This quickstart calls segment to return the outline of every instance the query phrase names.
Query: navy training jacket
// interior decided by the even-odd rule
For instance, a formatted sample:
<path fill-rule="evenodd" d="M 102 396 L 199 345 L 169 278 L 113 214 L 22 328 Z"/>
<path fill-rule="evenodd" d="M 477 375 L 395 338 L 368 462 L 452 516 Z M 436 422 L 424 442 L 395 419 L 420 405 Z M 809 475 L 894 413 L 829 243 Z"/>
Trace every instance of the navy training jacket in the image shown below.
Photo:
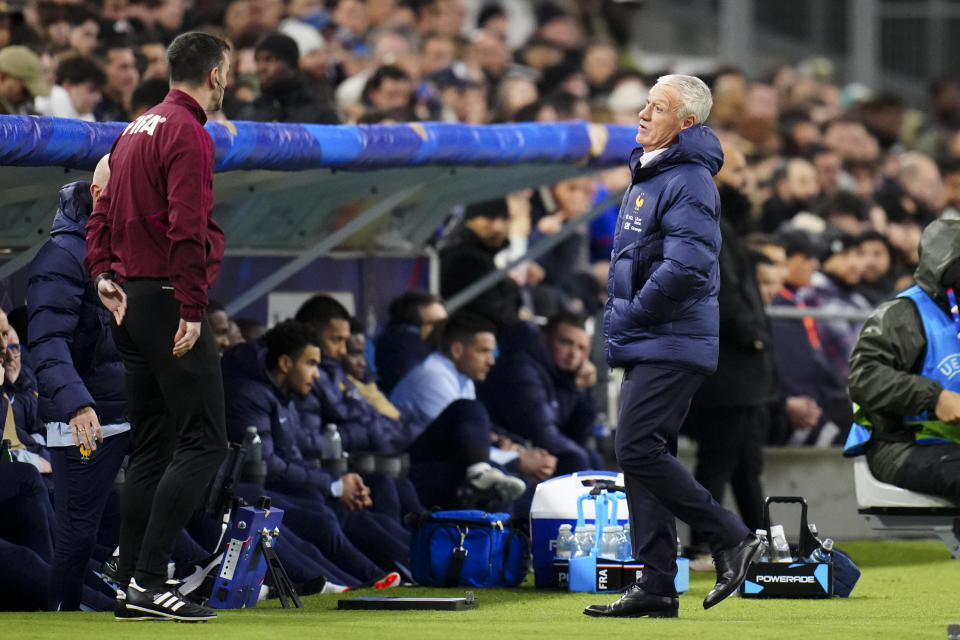
<path fill-rule="evenodd" d="M 329 423 L 337 424 L 344 451 L 358 453 L 363 451 L 396 455 L 403 452 L 418 434 L 405 422 L 392 419 L 382 414 L 364 398 L 347 376 L 339 361 L 323 356 L 320 366 L 320 375 L 308 396 L 295 400 L 303 429 L 298 443 L 303 454 L 308 457 L 320 457 L 323 425 Z"/>
<path fill-rule="evenodd" d="M 629 162 L 633 180 L 622 201 L 616 229 L 608 279 L 608 296 L 603 322 L 607 361 L 614 367 L 645 363 L 709 374 L 715 370 L 718 357 L 718 311 L 720 232 L 720 198 L 712 178 L 722 166 L 723 154 L 719 140 L 711 129 L 701 124 L 680 132 L 678 141 L 644 167 L 638 166 L 643 147 L 634 149 Z"/>
<path fill-rule="evenodd" d="M 478 396 L 487 408 L 493 421 L 498 425 L 557 456 L 566 454 L 577 457 L 581 469 L 589 468 L 592 456 L 585 450 L 585 441 L 596 418 L 596 407 L 590 392 L 576 387 L 574 373 L 561 371 L 556 366 L 539 328 L 529 322 L 520 322 L 505 330 L 499 343 L 500 355 L 484 383 L 477 385 Z"/>
<path fill-rule="evenodd" d="M 224 383 L 227 434 L 231 442 L 243 442 L 247 426 L 255 426 L 261 439 L 262 457 L 267 466 L 266 488 L 291 495 L 329 496 L 332 477 L 323 470 L 305 462 L 297 443 L 301 435 L 301 426 L 292 395 L 277 386 L 268 373 L 265 366 L 266 346 L 262 339 L 254 342 L 237 344 L 226 351 L 221 361 Z"/>
<path fill-rule="evenodd" d="M 102 304 L 84 267 L 86 223 L 92 208 L 89 181 L 77 181 L 63 186 L 60 191 L 60 205 L 52 226 L 51 236 L 34 258 L 29 269 L 28 290 L 29 346 L 37 382 L 39 414 L 43 422 L 68 422 L 79 409 L 88 406 L 94 407 L 102 425 L 126 422 L 125 374 L 121 357 L 114 343 L 111 330 L 112 316 Z"/>

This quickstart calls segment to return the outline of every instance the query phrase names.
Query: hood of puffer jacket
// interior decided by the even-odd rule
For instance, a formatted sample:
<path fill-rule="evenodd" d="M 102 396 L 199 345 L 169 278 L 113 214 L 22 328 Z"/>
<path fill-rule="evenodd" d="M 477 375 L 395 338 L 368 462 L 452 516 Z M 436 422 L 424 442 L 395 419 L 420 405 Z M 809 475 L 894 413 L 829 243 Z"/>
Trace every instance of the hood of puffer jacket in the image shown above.
<path fill-rule="evenodd" d="M 86 224 L 93 207 L 92 196 L 90 192 L 91 181 L 82 180 L 73 182 L 65 185 L 60 189 L 59 194 L 60 203 L 51 228 L 51 236 L 66 233 L 85 238 L 86 234 Z"/>
<path fill-rule="evenodd" d="M 944 220 L 937 220 L 927 225 L 922 234 L 919 247 L 919 263 L 914 275 L 917 285 L 922 289 L 942 308 L 949 311 L 949 305 L 942 279 L 948 267 L 954 262 L 960 259 L 960 221 Z"/>

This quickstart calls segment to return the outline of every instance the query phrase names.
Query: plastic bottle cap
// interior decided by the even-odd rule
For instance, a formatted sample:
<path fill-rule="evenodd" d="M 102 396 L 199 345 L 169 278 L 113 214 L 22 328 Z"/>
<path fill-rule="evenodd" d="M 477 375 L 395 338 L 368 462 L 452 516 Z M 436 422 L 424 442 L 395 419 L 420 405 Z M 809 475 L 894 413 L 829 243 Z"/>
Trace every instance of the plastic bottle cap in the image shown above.
<path fill-rule="evenodd" d="M 572 525 L 568 524 L 561 524 L 559 528 L 560 531 L 568 531 L 572 530 Z"/>
<path fill-rule="evenodd" d="M 614 525 L 610 525 L 612 526 L 608 526 L 604 527 L 604 533 L 617 533 L 618 527 Z"/>
<path fill-rule="evenodd" d="M 828 538 L 823 541 L 822 545 L 822 549 L 828 552 L 833 550 L 834 544 L 834 540 Z"/>
<path fill-rule="evenodd" d="M 770 533 L 771 537 L 783 537 L 784 533 L 783 526 L 778 524 L 774 524 L 776 525 L 771 525 L 770 529 Z"/>
<path fill-rule="evenodd" d="M 596 529 L 595 525 L 593 524 L 586 524 L 583 528 L 587 531 L 595 531 Z"/>

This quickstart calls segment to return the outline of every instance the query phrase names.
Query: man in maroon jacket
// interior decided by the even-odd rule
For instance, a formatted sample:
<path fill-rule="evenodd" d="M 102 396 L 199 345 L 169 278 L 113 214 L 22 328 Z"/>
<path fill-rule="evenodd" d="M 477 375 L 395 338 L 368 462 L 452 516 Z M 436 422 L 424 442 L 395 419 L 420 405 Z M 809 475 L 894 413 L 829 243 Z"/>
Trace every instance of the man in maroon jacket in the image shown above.
<path fill-rule="evenodd" d="M 176 38 L 168 50 L 171 89 L 164 101 L 130 123 L 114 143 L 110 157 L 111 179 L 88 220 L 86 267 L 94 279 L 100 299 L 115 318 L 114 337 L 125 363 L 131 428 L 131 454 L 121 503 L 120 580 L 130 582 L 125 594 L 118 594 L 117 617 L 125 619 L 173 618 L 183 620 L 205 620 L 215 617 L 213 610 L 190 603 L 166 584 L 167 568 L 176 535 L 200 503 L 204 489 L 225 456 L 226 445 L 223 388 L 216 342 L 204 310 L 208 303 L 207 292 L 218 276 L 224 249 L 224 234 L 212 218 L 214 145 L 204 127 L 206 112 L 221 109 L 229 62 L 226 42 L 202 33 L 187 33 Z"/>

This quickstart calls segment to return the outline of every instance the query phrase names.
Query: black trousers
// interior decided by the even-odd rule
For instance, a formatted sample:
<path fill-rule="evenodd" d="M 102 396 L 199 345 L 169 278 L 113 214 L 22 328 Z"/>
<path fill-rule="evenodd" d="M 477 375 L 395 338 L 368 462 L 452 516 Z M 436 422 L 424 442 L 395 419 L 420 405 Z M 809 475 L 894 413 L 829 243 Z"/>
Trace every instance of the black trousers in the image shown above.
<path fill-rule="evenodd" d="M 460 399 L 450 404 L 425 429 L 409 448 L 411 463 L 409 477 L 416 489 L 422 504 L 428 507 L 439 506 L 446 508 L 458 508 L 457 489 L 464 482 L 467 468 L 477 462 L 489 461 L 490 437 L 490 419 L 484 406 L 477 400 Z"/>
<path fill-rule="evenodd" d="M 703 487 L 707 489 L 718 503 L 722 503 L 726 485 L 730 484 L 741 517 L 748 528 L 752 530 L 762 527 L 764 497 L 760 479 L 763 467 L 763 456 L 762 445 L 765 440 L 764 429 L 766 407 L 697 408 L 696 404 L 687 422 L 696 422 L 697 459 L 694 477 Z M 691 546 L 705 548 L 705 541 L 699 531 L 693 529 Z"/>
<path fill-rule="evenodd" d="M 217 347 L 209 321 L 204 317 L 199 338 L 193 348 L 179 359 L 172 352 L 180 315 L 179 304 L 168 281 L 142 279 L 125 282 L 123 287 L 128 297 L 128 309 L 122 325 L 113 327 L 115 341 L 124 361 L 131 433 L 130 459 L 121 502 L 122 521 L 120 535 L 120 579 L 126 581 L 132 574 L 141 586 L 155 587 L 163 585 L 176 537 L 201 502 L 209 482 L 224 458 L 227 446 L 222 379 Z"/>
<path fill-rule="evenodd" d="M 72 611 L 80 607 L 85 572 L 97 541 L 103 511 L 111 494 L 112 486 L 128 449 L 129 433 L 120 433 L 105 439 L 85 462 L 76 446 L 51 447 L 57 526 L 55 537 L 54 557 L 50 567 L 49 610 Z"/>
<path fill-rule="evenodd" d="M 621 388 L 619 422 L 615 437 L 617 459 L 624 472 L 630 516 L 633 555 L 645 565 L 639 586 L 648 593 L 671 597 L 677 596 L 675 587 L 677 540 L 676 517 L 703 533 L 713 552 L 738 544 L 749 532 L 741 520 L 716 502 L 711 495 L 676 458 L 678 432 L 689 409 L 691 398 L 704 379 L 704 375 L 649 365 L 635 365 L 626 372 Z"/>
<path fill-rule="evenodd" d="M 925 493 L 946 498 L 960 505 L 960 444 L 946 443 L 927 444 L 914 446 L 895 476 L 895 484 L 909 490 Z"/>

